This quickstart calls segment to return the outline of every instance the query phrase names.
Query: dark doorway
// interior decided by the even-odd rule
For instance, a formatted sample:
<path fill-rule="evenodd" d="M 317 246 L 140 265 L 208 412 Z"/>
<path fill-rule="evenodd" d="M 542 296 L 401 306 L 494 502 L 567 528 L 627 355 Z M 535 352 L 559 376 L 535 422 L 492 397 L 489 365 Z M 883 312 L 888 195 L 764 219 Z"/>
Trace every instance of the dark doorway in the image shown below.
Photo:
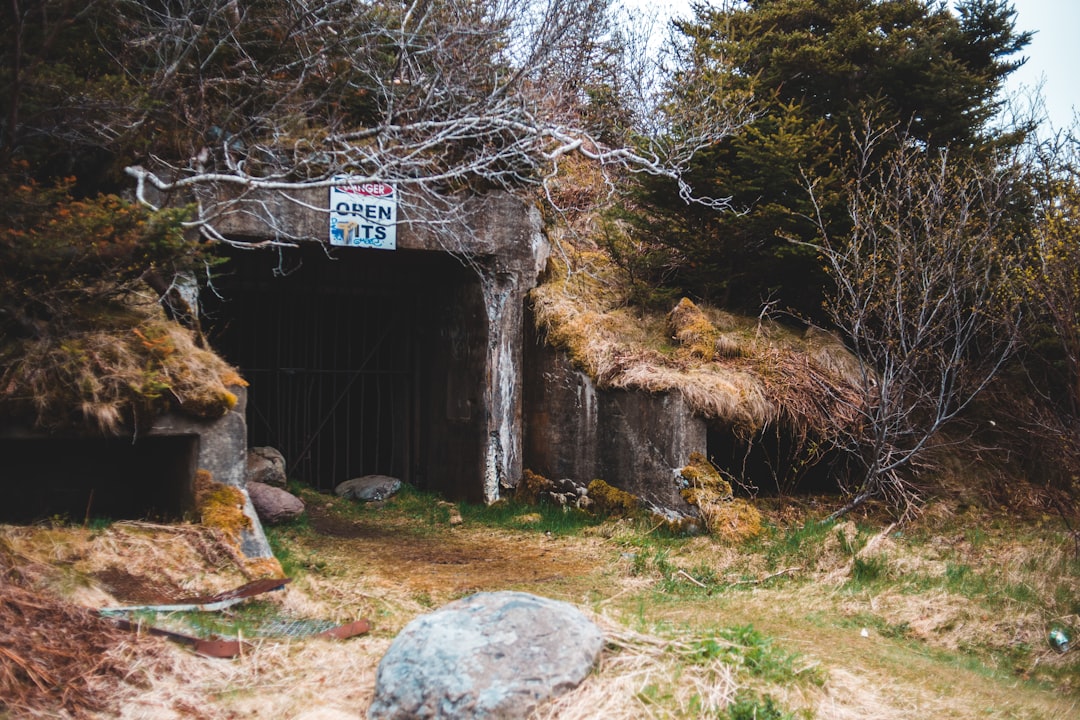
<path fill-rule="evenodd" d="M 90 518 L 179 520 L 194 506 L 193 482 L 200 439 L 195 435 L 142 438 L 134 442 L 130 439 L 60 438 L 0 438 L 0 457 L 4 458 L 0 479 L 0 490 L 6 499 L 0 506 L 0 521 L 24 522 L 59 516 L 78 523 Z"/>
<path fill-rule="evenodd" d="M 285 456 L 290 477 L 326 491 L 351 478 L 369 474 L 393 475 L 419 487 L 466 499 L 482 498 L 481 440 L 486 426 L 483 398 L 487 334 L 483 299 L 476 273 L 448 254 L 343 248 L 332 250 L 314 244 L 280 251 L 236 250 L 204 302 L 212 343 L 250 382 L 247 415 L 250 446 L 276 446 Z"/>
<path fill-rule="evenodd" d="M 707 456 L 712 463 L 735 479 L 735 493 L 750 496 L 829 495 L 841 493 L 840 486 L 848 472 L 848 455 L 834 448 L 824 449 L 811 438 L 801 437 L 777 424 L 748 436 L 723 425 L 711 425 L 707 432 Z"/>

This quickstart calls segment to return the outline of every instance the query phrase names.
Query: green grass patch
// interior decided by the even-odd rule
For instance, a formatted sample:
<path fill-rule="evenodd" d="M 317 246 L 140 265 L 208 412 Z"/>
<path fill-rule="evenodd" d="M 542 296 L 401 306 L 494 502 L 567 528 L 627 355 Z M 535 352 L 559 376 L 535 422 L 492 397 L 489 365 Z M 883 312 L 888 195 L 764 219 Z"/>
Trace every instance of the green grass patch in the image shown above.
<path fill-rule="evenodd" d="M 806 665 L 799 654 L 786 651 L 775 644 L 772 639 L 749 625 L 691 630 L 687 625 L 673 625 L 660 621 L 642 629 L 647 633 L 672 641 L 665 646 L 662 662 L 669 663 L 662 679 L 654 675 L 637 693 L 636 698 L 645 708 L 650 708 L 649 717 L 710 718 L 721 720 L 732 718 L 765 718 L 775 720 L 794 718 L 770 696 L 760 694 L 760 688 L 811 683 L 819 687 L 824 685 L 824 674 L 815 666 Z M 683 685 L 680 679 L 713 677 L 724 665 L 734 671 L 734 681 L 738 689 L 734 702 L 717 708 L 715 699 L 707 700 L 695 694 L 688 695 L 680 691 Z M 722 672 L 724 678 L 731 677 L 726 668 Z"/>
<path fill-rule="evenodd" d="M 441 497 L 436 493 L 419 490 L 403 483 L 400 491 L 381 503 L 365 503 L 348 500 L 345 501 L 350 516 L 369 517 L 375 514 L 383 515 L 391 513 L 412 521 L 413 527 L 427 527 L 444 526 L 449 522 L 450 509 L 446 504 L 440 503 Z"/>
<path fill-rule="evenodd" d="M 579 509 L 561 506 L 546 502 L 533 505 L 528 505 L 512 501 L 501 501 L 491 505 L 462 503 L 457 506 L 465 522 L 476 523 L 518 531 L 549 533 L 553 535 L 563 536 L 579 534 L 583 529 L 600 524 L 601 520 Z"/>
<path fill-rule="evenodd" d="M 735 645 L 728 645 L 726 650 L 717 648 L 715 652 L 726 652 L 731 662 L 745 669 L 754 677 L 768 682 L 781 684 L 802 680 L 822 685 L 825 680 L 815 668 L 807 667 L 798 668 L 801 658 L 798 653 L 790 652 L 776 646 L 772 638 L 762 634 L 751 625 L 745 625 L 720 630 L 718 636 Z M 701 651 L 706 653 L 715 651 L 713 647 L 707 643 L 701 646 Z"/>
<path fill-rule="evenodd" d="M 868 585 L 877 584 L 889 578 L 889 568 L 887 556 L 882 555 L 873 555 L 862 557 L 855 557 L 852 564 L 851 577 L 849 585 L 858 588 Z"/>
<path fill-rule="evenodd" d="M 791 713 L 785 712 L 777 705 L 775 700 L 769 695 L 760 696 L 750 691 L 741 691 L 736 697 L 735 701 L 730 704 L 722 717 L 726 720 L 792 720 L 795 716 Z"/>
<path fill-rule="evenodd" d="M 288 523 L 274 526 L 265 526 L 264 531 L 271 549 L 287 577 L 295 579 L 306 573 L 325 575 L 329 574 L 329 565 L 325 560 L 312 553 L 306 553 L 299 550 L 301 537 L 313 533 L 308 518 L 304 515 Z"/>
<path fill-rule="evenodd" d="M 764 552 L 767 566 L 774 570 L 783 565 L 809 565 L 819 557 L 826 538 L 835 532 L 835 524 L 815 522 L 811 521 L 800 527 L 779 531 L 773 527 L 764 538 L 751 545 L 748 549 Z M 760 543 L 760 548 L 753 547 Z"/>

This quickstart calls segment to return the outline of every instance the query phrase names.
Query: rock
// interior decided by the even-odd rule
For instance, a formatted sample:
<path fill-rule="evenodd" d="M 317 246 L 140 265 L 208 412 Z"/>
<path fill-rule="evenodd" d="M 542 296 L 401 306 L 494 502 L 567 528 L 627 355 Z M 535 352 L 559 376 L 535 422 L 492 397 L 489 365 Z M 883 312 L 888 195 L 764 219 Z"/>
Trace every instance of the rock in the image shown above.
<path fill-rule="evenodd" d="M 339 484 L 335 488 L 335 494 L 344 498 L 351 498 L 359 501 L 368 502 L 381 501 L 395 494 L 400 490 L 402 483 L 399 479 L 383 475 L 367 475 L 362 477 L 352 479 Z"/>
<path fill-rule="evenodd" d="M 300 499 L 283 489 L 259 482 L 248 482 L 247 490 L 257 514 L 263 523 L 272 524 L 290 521 L 303 513 L 305 509 L 304 503 Z"/>
<path fill-rule="evenodd" d="M 247 483 L 257 482 L 282 488 L 286 487 L 287 481 L 285 460 L 282 454 L 276 449 L 272 447 L 256 447 L 248 449 L 247 456 L 245 478 Z"/>
<path fill-rule="evenodd" d="M 408 718 L 460 718 L 503 720 L 526 718 L 540 702 L 564 694 L 578 685 L 589 673 L 598 659 L 603 646 L 602 631 L 572 605 L 520 592 L 507 591 L 475 594 L 412 621 L 398 635 L 382 659 L 377 670 L 375 696 L 369 712 L 370 720 L 404 720 Z"/>

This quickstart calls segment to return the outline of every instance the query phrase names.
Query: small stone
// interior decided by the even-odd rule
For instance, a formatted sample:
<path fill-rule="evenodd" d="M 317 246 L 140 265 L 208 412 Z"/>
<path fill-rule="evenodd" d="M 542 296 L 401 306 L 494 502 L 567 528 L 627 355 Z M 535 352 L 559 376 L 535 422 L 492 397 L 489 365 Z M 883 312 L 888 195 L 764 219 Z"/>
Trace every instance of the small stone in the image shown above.
<path fill-rule="evenodd" d="M 266 524 L 276 524 L 293 520 L 304 512 L 306 506 L 299 498 L 280 488 L 257 482 L 248 482 L 246 488 L 259 519 Z"/>
<path fill-rule="evenodd" d="M 245 475 L 246 482 L 257 482 L 282 488 L 287 486 L 286 465 L 284 457 L 275 447 L 253 447 L 248 450 L 247 455 Z"/>
<path fill-rule="evenodd" d="M 343 498 L 350 498 L 364 502 L 375 502 L 383 500 L 395 494 L 400 490 L 402 483 L 400 479 L 382 475 L 367 475 L 362 477 L 352 479 L 341 483 L 335 487 L 335 494 Z"/>

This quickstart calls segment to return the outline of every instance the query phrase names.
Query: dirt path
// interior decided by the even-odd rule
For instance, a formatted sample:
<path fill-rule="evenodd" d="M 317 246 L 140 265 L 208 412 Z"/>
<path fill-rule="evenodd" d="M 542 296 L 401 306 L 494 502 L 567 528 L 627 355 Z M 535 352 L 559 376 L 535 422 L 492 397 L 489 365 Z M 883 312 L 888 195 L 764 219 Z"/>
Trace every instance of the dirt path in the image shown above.
<path fill-rule="evenodd" d="M 523 533 L 471 526 L 413 527 L 396 522 L 380 522 L 378 517 L 350 520 L 316 507 L 311 509 L 311 525 L 316 534 L 302 540 L 306 549 L 324 559 L 329 566 L 345 572 L 355 571 L 430 597 L 445 600 L 479 591 L 513 588 L 550 594 L 562 587 L 564 594 L 594 586 L 611 561 L 612 549 L 587 538 L 567 538 L 538 533 Z"/>
<path fill-rule="evenodd" d="M 310 503 L 308 524 L 272 531 L 295 578 L 287 591 L 266 600 L 284 614 L 345 621 L 367 616 L 374 626 L 371 634 L 343 642 L 320 640 L 258 641 L 254 652 L 232 661 L 208 660 L 166 643 L 144 656 L 131 647 L 117 651 L 131 669 L 132 684 L 110 680 L 116 708 L 97 717 L 161 720 L 278 717 L 293 720 L 317 708 L 327 719 L 362 718 L 371 699 L 377 663 L 397 632 L 414 617 L 457 597 L 482 590 L 519 589 L 573 602 L 615 626 L 637 631 L 690 633 L 704 638 L 717 629 L 751 624 L 786 652 L 798 652 L 801 664 L 820 666 L 824 684 L 763 682 L 742 672 L 739 682 L 775 697 L 785 709 L 828 720 L 938 718 L 1021 718 L 1059 720 L 1080 716 L 1078 697 L 981 667 L 972 654 L 906 637 L 886 637 L 872 624 L 863 638 L 860 623 L 881 607 L 880 599 L 846 594 L 834 568 L 808 570 L 782 582 L 701 592 L 687 580 L 674 589 L 656 570 L 657 556 L 686 569 L 708 565 L 722 578 L 748 572 L 760 576 L 770 572 L 744 549 L 701 538 L 661 547 L 638 528 L 627 537 L 623 525 L 606 525 L 567 535 L 474 521 L 452 524 L 442 513 L 418 516 L 410 509 L 360 510 L 328 501 Z M 236 569 L 196 525 L 172 528 L 117 524 L 105 530 L 0 527 L 0 546 L 21 563 L 23 575 L 43 590 L 88 607 L 218 591 L 238 584 Z M 629 698 L 644 690 L 630 680 L 612 686 Z M 695 717 L 669 709 L 659 709 L 657 717 Z M 641 718 L 635 711 L 621 711 L 604 719 Z M 669 679 L 676 683 L 680 669 L 672 666 Z M 653 565 L 636 568 L 647 555 Z M 913 609 L 924 599 L 911 596 Z"/>

